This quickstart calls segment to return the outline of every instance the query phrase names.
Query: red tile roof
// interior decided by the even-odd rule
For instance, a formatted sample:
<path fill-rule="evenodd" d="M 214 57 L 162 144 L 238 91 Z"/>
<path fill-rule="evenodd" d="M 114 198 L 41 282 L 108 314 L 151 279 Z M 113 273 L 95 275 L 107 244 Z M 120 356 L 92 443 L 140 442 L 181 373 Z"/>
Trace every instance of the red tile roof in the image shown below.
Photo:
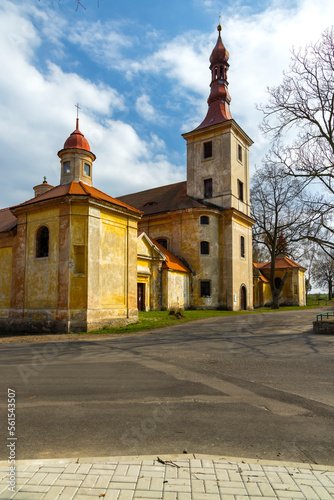
<path fill-rule="evenodd" d="M 253 263 L 254 267 L 256 267 L 256 268 L 260 269 L 267 264 L 265 263 Z"/>
<path fill-rule="evenodd" d="M 306 268 L 300 265 L 286 256 L 280 256 L 276 258 L 275 267 L 275 269 L 280 269 L 295 268 L 306 269 Z M 261 265 L 260 269 L 270 269 L 271 265 L 270 261 L 269 263 L 257 264 L 257 266 Z"/>
<path fill-rule="evenodd" d="M 14 207 L 12 207 L 13 209 L 24 206 L 38 203 L 47 200 L 65 196 L 69 195 L 80 196 L 88 196 L 99 200 L 106 201 L 114 205 L 120 206 L 125 208 L 133 212 L 141 213 L 141 211 L 117 199 L 112 197 L 97 189 L 92 186 L 87 185 L 82 182 L 78 182 L 72 181 L 72 182 L 54 187 L 46 192 L 25 202 Z"/>
<path fill-rule="evenodd" d="M 144 215 L 148 215 L 176 210 L 191 208 L 204 208 L 206 205 L 192 198 L 187 195 L 187 184 L 185 180 L 183 182 L 172 184 L 135 193 L 119 197 L 121 201 L 129 204 L 144 212 Z"/>
<path fill-rule="evenodd" d="M 214 125 L 219 124 L 232 119 L 229 109 L 226 103 L 220 100 L 216 100 L 211 102 L 206 116 L 202 123 L 197 127 L 193 130 L 198 130 Z"/>
<path fill-rule="evenodd" d="M 170 252 L 164 247 L 157 242 L 157 241 L 152 238 L 148 236 L 149 238 L 156 247 L 165 255 L 166 259 L 164 262 L 163 266 L 167 267 L 168 269 L 172 269 L 178 271 L 189 273 L 191 272 L 188 268 L 180 259 Z"/>
<path fill-rule="evenodd" d="M 77 117 L 76 122 L 76 127 L 75 131 L 71 133 L 71 134 L 65 142 L 64 145 L 64 149 L 73 149 L 71 148 L 80 149 L 90 151 L 90 146 L 87 140 L 81 132 L 80 133 L 79 126 L 79 120 Z"/>
<path fill-rule="evenodd" d="M 0 210 L 0 232 L 4 232 L 9 231 L 15 228 L 17 224 L 17 219 L 12 213 L 9 208 L 5 208 Z"/>

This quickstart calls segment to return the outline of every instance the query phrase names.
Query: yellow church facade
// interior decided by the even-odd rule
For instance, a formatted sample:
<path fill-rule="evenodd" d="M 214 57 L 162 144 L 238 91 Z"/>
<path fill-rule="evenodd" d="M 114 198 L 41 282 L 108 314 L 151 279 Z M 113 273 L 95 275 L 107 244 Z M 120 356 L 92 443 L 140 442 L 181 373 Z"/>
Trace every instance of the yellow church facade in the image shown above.
<path fill-rule="evenodd" d="M 211 82 L 207 116 L 197 128 L 183 135 L 187 143 L 187 181 L 114 198 L 93 187 L 92 174 L 95 157 L 78 124 L 58 154 L 60 161 L 60 185 L 53 187 L 45 182 L 35 187 L 35 197 L 23 203 L 0 211 L 0 330 L 49 331 L 84 331 L 137 321 L 139 311 L 179 308 L 225 309 L 236 310 L 253 308 L 252 231 L 254 222 L 250 216 L 249 181 L 249 151 L 252 141 L 231 116 L 227 77 L 229 55 L 221 39 L 221 26 L 218 26 L 218 39 L 210 58 Z"/>
<path fill-rule="evenodd" d="M 144 212 L 138 228 L 160 243 L 169 251 L 182 260 L 191 271 L 189 306 L 196 308 L 220 308 L 232 310 L 253 309 L 252 244 L 252 228 L 254 221 L 250 216 L 249 173 L 249 151 L 252 141 L 231 116 L 229 108 L 230 98 L 228 91 L 227 73 L 229 56 L 221 38 L 221 26 L 218 26 L 218 39 L 210 58 L 211 81 L 207 115 L 203 121 L 195 130 L 182 135 L 187 143 L 187 181 L 123 196 L 118 199 Z"/>
<path fill-rule="evenodd" d="M 141 212 L 94 188 L 91 184 L 92 166 L 95 157 L 90 151 L 89 145 L 79 130 L 77 122 L 77 128 L 65 143 L 64 148 L 59 153 L 61 160 L 61 183 L 56 188 L 45 183 L 35 187 L 35 198 L 17 206 L 0 211 L 0 260 L 1 264 L 0 295 L 0 330 L 49 331 L 83 331 L 137 321 L 137 223 L 141 216 Z"/>

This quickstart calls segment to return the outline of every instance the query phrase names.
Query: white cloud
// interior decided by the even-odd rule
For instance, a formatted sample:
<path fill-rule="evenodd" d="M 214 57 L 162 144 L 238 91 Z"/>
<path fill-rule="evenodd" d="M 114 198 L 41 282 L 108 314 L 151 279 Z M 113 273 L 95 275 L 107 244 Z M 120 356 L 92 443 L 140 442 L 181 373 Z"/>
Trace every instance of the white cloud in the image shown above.
<path fill-rule="evenodd" d="M 105 84 L 93 82 L 74 73 L 67 73 L 52 61 L 47 62 L 43 74 L 35 65 L 35 51 L 41 46 L 41 38 L 33 24 L 23 16 L 22 12 L 10 2 L 5 2 L 0 8 L 0 65 L 2 69 L 0 76 L 0 148 L 3 153 L 1 167 L 3 182 L 1 188 L 1 207 L 16 204 L 32 197 L 32 187 L 41 182 L 44 174 L 52 185 L 59 184 L 60 170 L 57 153 L 75 126 L 75 103 L 79 102 L 82 108 L 80 122 L 80 128 L 89 141 L 97 157 L 94 175 L 95 186 L 113 195 L 132 190 L 148 188 L 153 184 L 173 182 L 182 178 L 178 169 L 164 158 L 155 159 L 159 143 L 156 139 L 154 148 L 139 136 L 130 125 L 111 119 L 113 110 L 125 109 L 124 98 L 114 89 Z"/>
<path fill-rule="evenodd" d="M 119 27 L 116 23 L 104 22 L 99 21 L 92 23 L 84 21 L 74 23 L 68 37 L 71 42 L 77 45 L 86 52 L 88 52 L 91 58 L 102 63 L 108 67 L 122 67 L 121 49 L 131 47 L 135 39 L 118 32 Z"/>
<path fill-rule="evenodd" d="M 161 121 L 161 117 L 158 113 L 154 108 L 150 102 L 150 98 L 148 95 L 144 94 L 137 98 L 135 106 L 136 108 L 137 113 L 143 118 L 148 121 L 154 122 L 156 123 Z"/>
<path fill-rule="evenodd" d="M 255 109 L 255 103 L 266 102 L 266 87 L 280 85 L 283 75 L 283 71 L 288 69 L 290 60 L 292 47 L 302 47 L 311 42 L 315 42 L 334 19 L 334 2 L 330 0 L 299 0 L 291 5 L 291 2 L 278 2 L 273 0 L 264 11 L 252 14 L 246 9 L 234 9 L 237 14 L 231 15 L 227 20 L 223 19 L 223 29 L 222 36 L 224 43 L 230 54 L 229 89 L 232 98 L 231 107 L 232 115 L 255 142 L 253 148 L 253 162 L 259 163 L 268 145 L 268 140 L 261 135 L 258 126 L 262 114 Z M 133 63 L 132 72 L 144 73 L 149 72 L 168 79 L 174 82 L 174 92 L 183 98 L 184 110 L 183 120 L 179 127 L 183 132 L 191 129 L 199 124 L 205 116 L 207 109 L 206 100 L 209 94 L 210 73 L 208 69 L 209 64 L 208 60 L 217 38 L 217 34 L 206 35 L 196 32 L 187 32 L 158 47 L 157 51 L 140 62 Z M 204 2 L 206 6 L 210 8 L 210 2 Z"/>
<path fill-rule="evenodd" d="M 164 141 L 151 130 L 144 139 L 129 125 L 119 119 L 119 111 L 130 112 L 129 92 L 139 92 L 133 100 L 137 110 L 146 121 L 147 127 L 156 120 L 158 108 L 160 123 L 170 123 L 169 135 L 191 130 L 203 120 L 207 110 L 206 100 L 210 89 L 209 57 L 218 35 L 213 29 L 209 35 L 198 31 L 188 31 L 167 42 L 153 30 L 144 35 L 148 42 L 141 60 L 134 58 L 132 51 L 138 41 L 138 36 L 123 35 L 124 24 L 107 21 L 89 22 L 74 18 L 67 22 L 60 9 L 37 8 L 28 2 L 2 0 L 0 4 L 0 146 L 2 153 L 0 168 L 2 173 L 1 206 L 17 203 L 31 197 L 33 185 L 38 184 L 46 174 L 51 184 L 59 183 L 59 161 L 56 154 L 74 127 L 75 103 L 79 102 L 82 108 L 80 126 L 97 157 L 94 167 L 94 184 L 112 196 L 181 180 L 185 175 L 185 161 L 182 168 L 178 167 L 180 154 L 166 148 Z M 232 115 L 255 142 L 251 161 L 259 163 L 268 141 L 261 136 L 257 126 L 262 116 L 254 108 L 255 102 L 264 102 L 266 85 L 279 85 L 282 78 L 282 71 L 288 67 L 291 46 L 304 46 L 308 41 L 318 39 L 320 34 L 334 18 L 334 2 L 330 0 L 298 0 L 292 8 L 278 2 L 270 4 L 264 11 L 253 14 L 243 7 L 223 22 L 223 40 L 231 55 L 229 77 Z M 71 71 L 65 71 L 60 65 L 58 57 L 67 55 L 64 48 L 68 40 L 99 64 L 104 77 L 106 67 L 118 70 L 128 77 L 130 84 L 124 96 L 120 93 L 119 82 L 114 81 L 114 87 L 98 81 L 92 73 L 91 80 L 76 73 L 79 58 L 70 57 Z M 42 46 L 46 38 L 51 48 L 46 61 Z M 164 99 L 158 98 L 164 84 Z M 205 1 L 207 8 L 211 2 Z"/>

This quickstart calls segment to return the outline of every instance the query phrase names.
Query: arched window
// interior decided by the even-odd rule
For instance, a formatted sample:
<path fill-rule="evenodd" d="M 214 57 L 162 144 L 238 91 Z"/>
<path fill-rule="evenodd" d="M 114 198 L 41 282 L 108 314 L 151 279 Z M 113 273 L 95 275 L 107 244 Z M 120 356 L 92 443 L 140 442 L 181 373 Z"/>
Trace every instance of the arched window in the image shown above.
<path fill-rule="evenodd" d="M 240 243 L 241 247 L 240 245 L 241 257 L 244 258 L 245 256 L 245 240 L 243 236 L 242 235 L 240 239 Z"/>
<path fill-rule="evenodd" d="M 208 255 L 209 253 L 209 242 L 207 241 L 201 241 L 200 244 L 200 251 L 202 255 Z"/>
<path fill-rule="evenodd" d="M 203 225 L 208 225 L 209 223 L 209 217 L 207 216 L 201 216 L 200 219 L 200 224 Z"/>
<path fill-rule="evenodd" d="M 243 284 L 241 287 L 240 294 L 240 304 L 241 310 L 246 310 L 247 308 L 247 293 L 246 288 Z"/>
<path fill-rule="evenodd" d="M 167 239 L 165 238 L 160 238 L 156 239 L 157 242 L 158 243 L 162 246 L 167 249 Z"/>
<path fill-rule="evenodd" d="M 36 237 L 36 258 L 47 257 L 48 257 L 49 253 L 49 230 L 46 226 L 42 226 L 38 229 Z"/>

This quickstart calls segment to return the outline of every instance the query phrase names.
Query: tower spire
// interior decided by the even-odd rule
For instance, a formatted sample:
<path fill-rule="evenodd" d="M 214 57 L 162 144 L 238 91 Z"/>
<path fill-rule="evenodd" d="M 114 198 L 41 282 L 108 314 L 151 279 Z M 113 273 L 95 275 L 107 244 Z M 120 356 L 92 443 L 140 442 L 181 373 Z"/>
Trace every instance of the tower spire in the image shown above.
<path fill-rule="evenodd" d="M 211 54 L 210 59 L 211 82 L 210 85 L 211 91 L 207 102 L 208 102 L 209 107 L 206 118 L 204 120 L 197 129 L 203 128 L 232 119 L 230 111 L 230 107 L 231 98 L 228 91 L 227 73 L 229 68 L 228 58 L 229 60 L 229 54 L 223 43 L 221 36 L 222 27 L 220 23 L 217 27 L 218 37 L 217 42 Z"/>

